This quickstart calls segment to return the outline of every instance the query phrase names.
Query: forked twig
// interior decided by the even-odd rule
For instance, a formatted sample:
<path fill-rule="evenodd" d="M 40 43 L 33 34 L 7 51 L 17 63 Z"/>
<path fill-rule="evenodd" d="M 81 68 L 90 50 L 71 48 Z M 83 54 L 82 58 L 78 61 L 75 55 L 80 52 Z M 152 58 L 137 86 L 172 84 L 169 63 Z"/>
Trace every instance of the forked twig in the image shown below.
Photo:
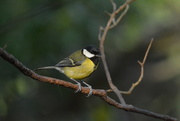
<path fill-rule="evenodd" d="M 110 17 L 105 27 L 106 28 L 100 27 L 99 35 L 98 36 L 100 43 L 101 58 L 103 63 L 104 68 L 108 82 L 110 87 L 116 94 L 119 99 L 119 102 L 120 100 L 121 104 L 126 105 L 126 104 L 121 94 L 120 92 L 119 94 L 119 89 L 113 84 L 112 80 L 107 64 L 104 51 L 104 44 L 106 36 L 108 31 L 117 25 L 117 23 L 119 23 L 122 18 L 126 13 L 129 7 L 128 8 L 129 1 L 127 1 L 121 6 L 117 9 L 116 10 L 116 5 L 113 0 L 111 0 L 111 3 L 113 7 L 113 11 L 112 13 L 108 13 L 109 16 L 110 14 Z M 125 8 L 126 8 L 124 12 L 119 16 L 117 20 L 115 19 L 118 13 L 124 9 Z M 131 0 L 131 2 L 133 1 L 135 0 Z"/>
<path fill-rule="evenodd" d="M 125 7 L 125 9 L 117 19 L 115 21 L 115 17 L 113 22 L 112 25 L 108 28 L 110 29 L 114 28 L 121 20 L 127 12 L 129 8 L 129 7 L 128 3 Z M 117 10 L 114 12 L 117 13 L 121 11 Z M 121 9 L 120 7 L 119 9 Z M 114 2 L 114 4 L 115 4 L 115 3 Z M 123 10 L 123 9 L 122 8 L 122 10 Z"/>
<path fill-rule="evenodd" d="M 127 95 L 132 93 L 132 92 L 136 86 L 138 86 L 141 81 L 142 81 L 144 74 L 144 66 L 149 52 L 153 42 L 153 38 L 152 38 L 149 44 L 145 54 L 142 62 L 140 61 L 138 61 L 139 65 L 140 65 L 141 69 L 140 75 L 137 81 L 131 85 L 131 86 L 128 91 L 118 91 L 122 94 L 127 94 Z M 107 92 L 111 92 L 114 90 L 110 89 L 108 90 L 105 91 Z"/>
<path fill-rule="evenodd" d="M 122 95 L 123 94 L 131 94 L 131 93 L 137 85 L 140 85 L 138 84 L 142 81 L 144 74 L 144 65 L 146 61 L 148 54 L 153 42 L 153 38 L 152 38 L 147 49 L 142 62 L 140 61 L 138 61 L 138 62 L 141 67 L 141 72 L 138 80 L 136 81 L 138 82 L 133 83 L 129 90 L 127 91 L 120 91 Z"/>
<path fill-rule="evenodd" d="M 122 96 L 119 89 L 113 84 L 112 80 L 107 64 L 104 51 L 104 42 L 108 31 L 116 26 L 122 19 L 127 12 L 129 8 L 129 4 L 134 1 L 136 0 L 126 0 L 126 2 L 122 5 L 117 8 L 116 3 L 112 0 L 111 1 L 111 3 L 113 7 L 113 11 L 112 13 L 106 12 L 110 17 L 104 29 L 101 25 L 99 32 L 98 38 L 100 42 L 101 59 L 102 59 L 103 64 L 107 79 L 110 87 L 116 94 L 119 99 L 119 101 L 122 103 L 120 104 L 126 105 L 125 101 Z M 124 10 L 118 17 L 116 16 L 123 10 Z M 116 18 L 117 17 L 117 20 Z"/>

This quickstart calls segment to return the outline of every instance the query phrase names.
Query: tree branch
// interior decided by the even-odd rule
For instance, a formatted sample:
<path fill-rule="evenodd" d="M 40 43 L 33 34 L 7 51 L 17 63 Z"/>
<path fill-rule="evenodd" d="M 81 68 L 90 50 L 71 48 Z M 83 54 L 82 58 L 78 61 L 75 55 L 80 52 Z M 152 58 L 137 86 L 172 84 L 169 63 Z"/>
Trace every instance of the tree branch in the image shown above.
<path fill-rule="evenodd" d="M 153 39 L 151 39 L 150 43 L 147 49 L 142 62 L 138 61 L 139 64 L 141 68 L 141 72 L 138 80 L 134 83 L 132 85 L 128 91 L 122 91 L 119 93 L 126 94 L 131 94 L 132 90 L 133 91 L 135 87 L 139 85 L 139 84 L 142 80 L 144 75 L 144 65 L 146 61 L 148 54 L 153 42 Z"/>
<path fill-rule="evenodd" d="M 0 48 L 0 56 L 5 60 L 12 64 L 14 66 L 21 72 L 25 75 L 29 77 L 38 81 L 43 82 L 51 83 L 53 84 L 62 86 L 76 90 L 79 88 L 78 85 L 74 84 L 71 83 L 66 81 L 53 78 L 39 75 L 35 73 L 35 72 L 28 68 L 19 61 L 12 55 L 8 54 L 4 49 Z M 93 90 L 93 94 L 96 95 L 100 95 L 104 96 L 107 95 L 105 90 L 97 89 L 98 90 Z M 88 87 L 82 87 L 82 93 L 87 94 L 88 94 L 90 90 L 89 89 Z"/>
<path fill-rule="evenodd" d="M 113 0 L 111 0 L 111 3 L 113 7 L 113 11 L 112 13 L 108 13 L 109 16 L 110 14 L 110 17 L 107 23 L 105 28 L 101 27 L 100 26 L 98 38 L 100 42 L 100 47 L 101 57 L 103 64 L 106 76 L 110 87 L 115 93 L 119 99 L 119 101 L 122 103 L 120 104 L 126 105 L 126 103 L 121 94 L 119 89 L 113 84 L 111 76 L 107 65 L 104 49 L 104 44 L 107 33 L 109 30 L 116 26 L 127 12 L 129 7 L 129 3 L 133 2 L 135 0 L 127 1 L 121 6 L 117 9 L 116 10 L 116 5 Z M 126 8 L 122 14 L 117 18 L 117 21 L 116 18 L 117 14 L 124 9 L 125 8 Z"/>
<path fill-rule="evenodd" d="M 78 89 L 78 86 L 69 82 L 62 80 L 57 79 L 49 77 L 42 76 L 37 74 L 30 69 L 28 68 L 24 65 L 12 55 L 6 52 L 4 49 L 0 48 L 0 56 L 6 61 L 10 63 L 14 66 L 21 72 L 25 75 L 29 77 L 38 81 L 43 82 L 51 83 L 57 85 L 59 85 L 68 88 L 76 90 Z M 167 115 L 163 115 L 146 110 L 141 109 L 133 106 L 131 105 L 123 105 L 117 102 L 108 96 L 107 95 L 106 91 L 103 89 L 93 89 L 92 95 L 93 93 L 93 95 L 101 97 L 104 101 L 111 105 L 115 107 L 126 111 L 133 112 L 145 115 L 156 118 L 168 121 L 177 121 L 177 119 L 169 116 Z M 86 87 L 82 87 L 82 89 L 81 93 L 86 94 L 88 94 L 90 90 Z"/>
<path fill-rule="evenodd" d="M 138 61 L 139 65 L 140 65 L 141 69 L 140 75 L 137 81 L 131 85 L 131 86 L 128 91 L 119 91 L 119 93 L 124 94 L 128 94 L 126 95 L 130 94 L 131 94 L 131 93 L 134 89 L 135 87 L 139 85 L 139 84 L 142 80 L 144 75 L 144 66 L 149 52 L 153 42 L 153 38 L 152 38 L 147 49 L 142 62 Z M 108 89 L 108 90 L 105 91 L 107 92 L 112 92 L 113 90 L 112 89 Z"/>
<path fill-rule="evenodd" d="M 118 108 L 122 109 L 126 111 L 130 111 L 134 112 L 134 111 L 139 113 L 142 114 L 165 120 L 178 120 L 174 118 L 169 118 L 169 116 L 161 115 L 160 113 L 160 115 L 156 113 L 147 111 L 148 110 L 143 110 L 138 108 L 131 105 L 127 105 L 124 100 L 121 94 L 130 94 L 133 90 L 141 81 L 143 77 L 144 73 L 144 65 L 146 61 L 147 56 L 152 44 L 153 40 L 153 38 L 151 41 L 148 47 L 143 60 L 142 62 L 138 61 L 141 67 L 141 73 L 139 78 L 137 82 L 133 84 L 132 84 L 131 88 L 127 91 L 121 91 L 113 84 L 112 80 L 107 64 L 105 56 L 104 47 L 104 45 L 105 39 L 109 30 L 113 28 L 120 22 L 123 17 L 127 12 L 129 8 L 129 4 L 136 0 L 126 0 L 126 2 L 117 9 L 116 9 L 117 7 L 113 0 L 111 0 L 111 3 L 113 7 L 113 11 L 112 13 L 106 12 L 110 17 L 105 27 L 100 26 L 98 37 L 99 41 L 100 41 L 100 45 L 101 57 L 103 64 L 105 72 L 109 85 L 111 89 L 111 91 L 114 91 L 119 99 L 119 100 L 121 103 L 121 104 L 111 99 L 110 97 L 106 96 L 101 96 L 105 101 L 111 105 L 112 105 Z M 117 14 L 123 10 L 124 9 L 125 9 L 120 15 L 116 20 L 116 18 Z"/>
<path fill-rule="evenodd" d="M 121 103 L 121 104 L 117 102 L 113 99 L 111 98 L 107 95 L 107 91 L 103 89 L 93 89 L 92 95 L 93 93 L 93 95 L 101 97 L 105 102 L 115 107 L 126 111 L 131 112 L 142 114 L 147 116 L 156 118 L 168 121 L 177 121 L 177 119 L 169 116 L 156 113 L 146 110 L 130 105 L 126 104 L 121 94 L 118 89 L 112 82 L 112 81 L 108 68 L 105 58 L 104 47 L 104 42 L 108 31 L 117 25 L 126 13 L 128 11 L 129 5 L 132 2 L 136 0 L 129 0 L 131 1 L 126 0 L 126 1 L 123 5 L 116 9 L 116 4 L 111 0 L 111 2 L 113 6 L 113 11 L 110 15 L 110 17 L 105 28 L 101 27 L 100 28 L 99 36 L 100 44 L 100 48 L 102 56 L 102 60 L 104 65 L 105 70 L 108 81 L 111 88 L 115 92 L 119 99 Z M 6 61 L 10 63 L 23 73 L 25 75 L 35 80 L 42 82 L 52 83 L 53 84 L 62 86 L 68 88 L 76 90 L 78 89 L 78 85 L 66 81 L 53 78 L 39 75 L 37 74 L 33 71 L 25 66 L 13 56 L 6 52 L 4 49 L 0 48 L 0 56 Z M 88 94 L 90 90 L 86 87 L 82 87 L 81 93 L 86 94 Z M 142 62 L 139 61 L 139 63 L 141 67 L 141 69 L 142 70 L 146 59 L 147 55 L 145 53 L 145 56 Z M 138 85 L 142 79 L 143 75 L 143 71 L 142 71 L 141 72 L 141 76 L 140 76 L 138 81 L 136 83 L 138 82 L 137 86 Z M 121 11 L 124 10 L 120 16 L 116 19 L 115 18 L 120 11 Z M 134 85 L 133 89 L 135 87 Z"/>

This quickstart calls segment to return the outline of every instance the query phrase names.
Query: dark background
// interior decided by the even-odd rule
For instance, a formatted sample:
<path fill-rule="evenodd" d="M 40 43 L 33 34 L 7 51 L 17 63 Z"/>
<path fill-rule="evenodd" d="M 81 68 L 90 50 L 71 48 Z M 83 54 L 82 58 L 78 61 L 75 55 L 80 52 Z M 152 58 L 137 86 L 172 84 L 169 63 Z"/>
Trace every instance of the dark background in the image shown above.
<path fill-rule="evenodd" d="M 124 95 L 125 101 L 129 104 L 158 113 L 170 115 L 179 119 L 180 109 L 180 51 L 180 0 L 137 0 L 131 4 L 128 12 L 119 25 L 109 31 L 105 43 L 105 49 L 108 65 L 114 82 L 120 90 L 128 90 L 132 83 L 136 81 L 140 73 L 140 67 L 136 60 L 142 60 L 148 44 L 152 37 L 155 39 L 145 66 L 145 75 L 143 81 L 135 89 L 131 95 Z M 77 1 L 70 0 L 0 0 L 0 47 L 6 46 L 6 50 L 17 58 L 30 69 L 34 69 L 42 66 L 53 65 L 76 50 L 91 44 L 99 46 L 98 36 L 99 26 L 105 26 L 109 16 L 103 11 L 111 12 L 112 6 L 108 0 L 101 1 L 93 0 L 86 1 L 80 0 Z M 95 121 L 160 121 L 143 115 L 123 111 L 109 105 L 99 98 L 94 96 L 88 98 L 84 95 L 79 93 L 75 94 L 73 90 L 51 84 L 38 82 L 25 76 L 10 64 L 0 58 L 0 120 L 5 121 Z M 95 73 L 90 77 L 86 79 L 94 88 L 105 89 L 109 89 L 102 65 L 102 62 Z M 54 70 L 38 71 L 39 74 L 66 80 L 70 81 L 67 77 Z M 125 0 L 115 1 L 120 6 Z M 108 94 L 115 99 L 117 98 L 113 93 Z"/>

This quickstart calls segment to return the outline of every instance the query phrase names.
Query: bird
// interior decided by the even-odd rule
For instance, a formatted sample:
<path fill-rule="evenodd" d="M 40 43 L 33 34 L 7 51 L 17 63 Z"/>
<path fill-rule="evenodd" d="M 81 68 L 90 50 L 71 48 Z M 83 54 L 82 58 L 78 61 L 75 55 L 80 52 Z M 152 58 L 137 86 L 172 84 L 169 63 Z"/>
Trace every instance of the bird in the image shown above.
<path fill-rule="evenodd" d="M 78 92 L 81 91 L 81 84 L 78 80 L 82 81 L 82 83 L 86 85 L 90 90 L 88 95 L 87 96 L 88 98 L 91 94 L 92 96 L 92 86 L 82 80 L 83 79 L 89 77 L 97 68 L 98 67 L 101 55 L 99 49 L 97 48 L 93 45 L 90 45 L 88 46 L 76 51 L 67 57 L 60 61 L 60 62 L 53 66 L 49 66 L 37 68 L 36 70 L 51 69 L 55 69 L 67 76 L 69 78 L 76 83 L 77 83 L 78 87 L 78 89 L 74 92 Z"/>

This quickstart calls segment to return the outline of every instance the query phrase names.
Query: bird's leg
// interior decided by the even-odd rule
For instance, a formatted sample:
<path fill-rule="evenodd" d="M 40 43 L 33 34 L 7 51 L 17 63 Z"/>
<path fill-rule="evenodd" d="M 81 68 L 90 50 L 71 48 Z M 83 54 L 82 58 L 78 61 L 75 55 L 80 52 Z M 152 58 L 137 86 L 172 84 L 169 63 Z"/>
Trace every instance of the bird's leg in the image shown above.
<path fill-rule="evenodd" d="M 70 79 L 77 83 L 78 87 L 78 89 L 74 92 L 76 93 L 81 91 L 81 83 L 73 79 Z"/>
<path fill-rule="evenodd" d="M 89 94 L 86 96 L 88 97 L 92 95 L 92 86 L 83 81 L 82 82 L 86 85 L 86 87 L 87 85 L 90 90 Z"/>

